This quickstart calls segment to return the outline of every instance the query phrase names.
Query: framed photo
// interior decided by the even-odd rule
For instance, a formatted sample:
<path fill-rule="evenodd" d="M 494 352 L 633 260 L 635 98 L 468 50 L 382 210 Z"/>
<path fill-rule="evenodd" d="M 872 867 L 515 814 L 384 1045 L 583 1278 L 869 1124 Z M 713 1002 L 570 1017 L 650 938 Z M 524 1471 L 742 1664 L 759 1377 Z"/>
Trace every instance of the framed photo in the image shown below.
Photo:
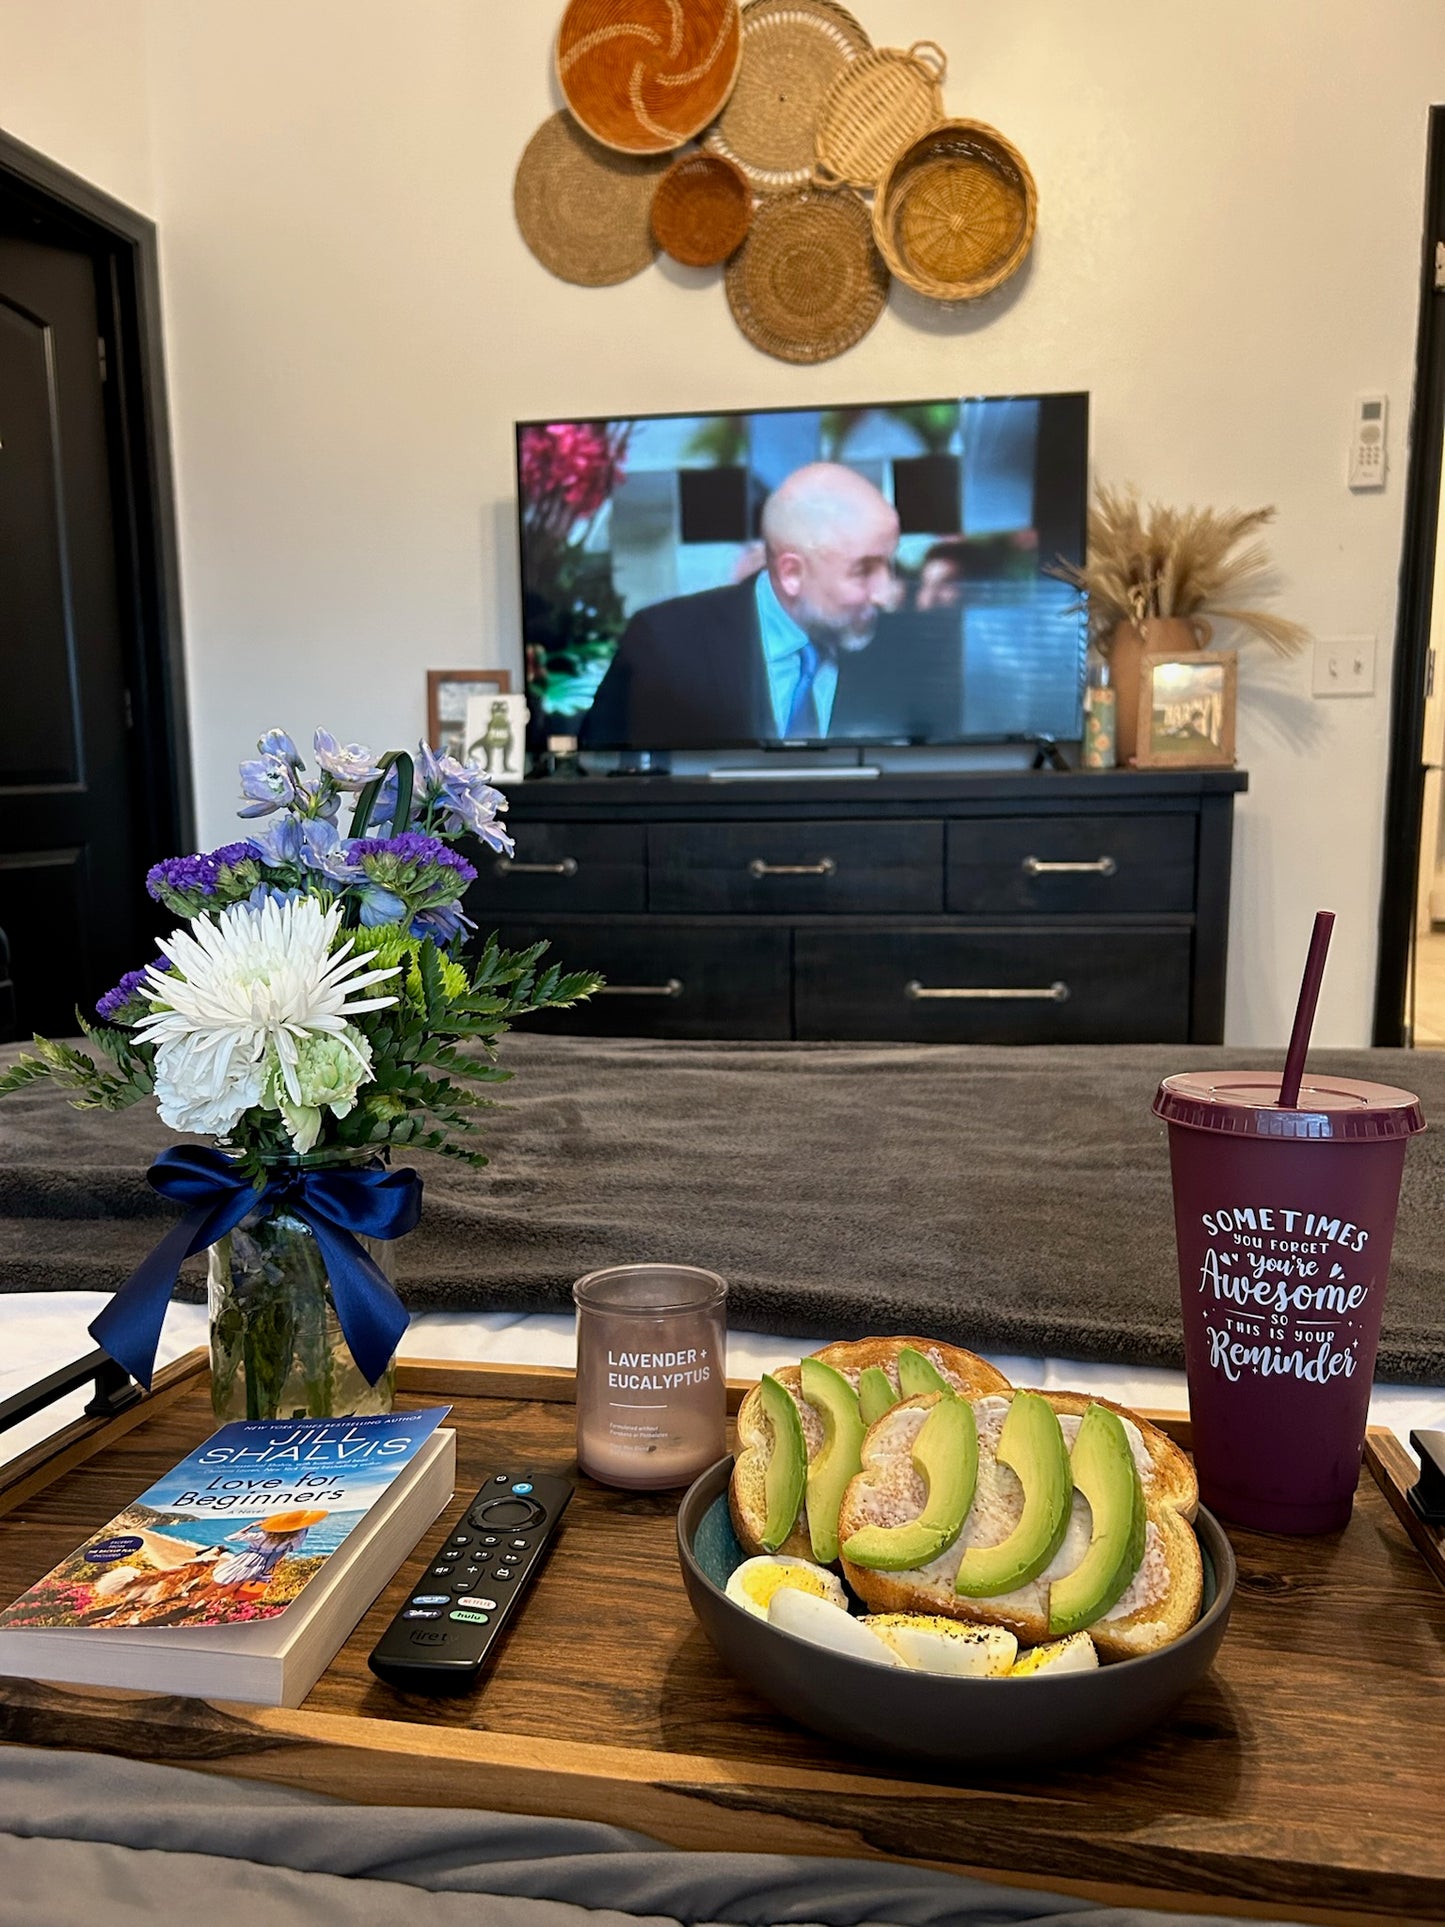
<path fill-rule="evenodd" d="M 1136 764 L 1140 767 L 1230 767 L 1234 766 L 1237 656 L 1234 651 L 1204 651 L 1156 655 L 1144 654 L 1140 659 L 1140 686 Z"/>
<path fill-rule="evenodd" d="M 522 780 L 525 773 L 526 733 L 529 713 L 525 696 L 502 692 L 484 695 L 473 694 L 468 698 L 461 760 L 474 762 L 485 770 L 490 781 L 499 786 Z"/>
<path fill-rule="evenodd" d="M 511 689 L 511 673 L 502 669 L 428 670 L 427 740 L 437 752 L 464 760 L 462 739 L 467 727 L 467 703 L 470 698 L 490 694 L 508 694 Z"/>

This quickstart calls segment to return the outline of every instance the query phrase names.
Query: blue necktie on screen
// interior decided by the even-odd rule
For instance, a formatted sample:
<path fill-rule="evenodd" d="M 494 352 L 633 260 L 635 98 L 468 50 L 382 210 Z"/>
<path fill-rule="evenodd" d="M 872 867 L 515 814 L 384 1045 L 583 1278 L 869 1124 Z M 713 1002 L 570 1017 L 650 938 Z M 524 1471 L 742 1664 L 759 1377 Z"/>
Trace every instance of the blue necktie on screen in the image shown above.
<path fill-rule="evenodd" d="M 810 640 L 805 643 L 800 653 L 800 675 L 794 694 L 785 733 L 788 738 L 805 739 L 818 739 L 823 733 L 814 694 L 814 685 L 822 660 L 818 647 Z"/>

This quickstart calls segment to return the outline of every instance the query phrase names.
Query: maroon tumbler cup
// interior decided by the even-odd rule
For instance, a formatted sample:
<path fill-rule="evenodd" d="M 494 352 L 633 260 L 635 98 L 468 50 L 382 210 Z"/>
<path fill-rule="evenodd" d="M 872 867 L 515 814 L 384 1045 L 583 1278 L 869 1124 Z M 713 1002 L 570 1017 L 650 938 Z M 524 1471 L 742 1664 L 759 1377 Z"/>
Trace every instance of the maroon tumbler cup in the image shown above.
<path fill-rule="evenodd" d="M 1332 1531 L 1348 1522 L 1357 1484 L 1406 1145 L 1425 1125 L 1417 1098 L 1400 1089 L 1328 1076 L 1305 1077 L 1295 1109 L 1279 1107 L 1279 1073 L 1221 1072 L 1180 1074 L 1163 1080 L 1152 1108 L 1168 1122 L 1188 1385 L 1200 1494 L 1210 1510 L 1240 1525 L 1297 1534 Z"/>

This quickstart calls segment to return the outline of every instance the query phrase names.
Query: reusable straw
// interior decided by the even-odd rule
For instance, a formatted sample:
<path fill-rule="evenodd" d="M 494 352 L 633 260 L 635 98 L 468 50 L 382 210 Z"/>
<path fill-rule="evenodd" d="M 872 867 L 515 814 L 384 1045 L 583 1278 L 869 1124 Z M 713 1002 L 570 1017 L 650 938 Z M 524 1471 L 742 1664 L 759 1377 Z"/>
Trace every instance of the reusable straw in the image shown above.
<path fill-rule="evenodd" d="M 1308 1047 L 1335 917 L 1335 912 L 1321 910 L 1316 913 L 1283 1073 L 1278 1102 L 1280 1108 L 1296 1109 Z"/>

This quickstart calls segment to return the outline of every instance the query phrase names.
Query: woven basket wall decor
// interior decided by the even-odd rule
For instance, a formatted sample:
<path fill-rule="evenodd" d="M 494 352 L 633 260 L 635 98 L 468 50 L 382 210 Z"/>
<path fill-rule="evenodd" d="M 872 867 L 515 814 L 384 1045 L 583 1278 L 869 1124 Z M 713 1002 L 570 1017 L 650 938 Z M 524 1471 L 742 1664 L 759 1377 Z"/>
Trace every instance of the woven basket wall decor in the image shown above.
<path fill-rule="evenodd" d="M 1027 254 L 1035 231 L 1038 192 L 1024 157 L 996 130 L 980 122 L 952 119 L 932 128 L 898 154 L 878 190 L 872 213 L 877 246 L 895 276 L 918 292 L 942 300 L 972 299 L 994 290 L 1016 272 Z"/>
<path fill-rule="evenodd" d="M 859 58 L 837 75 L 822 105 L 815 139 L 819 178 L 873 190 L 902 148 L 943 116 L 941 84 L 947 64 L 943 51 L 932 42 L 920 41 L 907 50 L 877 49 Z"/>
<path fill-rule="evenodd" d="M 625 281 L 651 264 L 657 252 L 650 221 L 652 200 L 667 160 L 626 157 L 597 144 L 564 111 L 546 120 L 531 139 L 519 163 L 514 184 L 514 207 L 518 225 L 531 251 L 554 276 L 582 286 L 606 286 Z"/>
<path fill-rule="evenodd" d="M 757 208 L 748 237 L 727 267 L 725 281 L 729 305 L 740 330 L 755 346 L 781 360 L 796 363 L 819 363 L 844 352 L 868 332 L 885 306 L 890 278 L 872 240 L 868 211 L 855 192 L 814 186 L 768 197 Z"/>
<path fill-rule="evenodd" d="M 851 14 L 832 0 L 751 0 L 742 13 L 742 57 L 734 90 L 716 125 L 705 137 L 704 146 L 741 167 L 757 193 L 775 193 L 806 184 L 813 172 L 817 123 L 828 89 L 849 63 L 871 50 L 867 34 Z"/>
<path fill-rule="evenodd" d="M 738 0 L 569 0 L 556 43 L 556 71 L 567 103 L 582 126 L 604 144 L 630 154 L 655 154 L 673 151 L 706 127 L 727 101 L 737 73 L 741 50 L 741 27 Z"/>
<path fill-rule="evenodd" d="M 695 151 L 673 162 L 657 186 L 651 208 L 652 234 L 664 252 L 685 265 L 704 267 L 724 262 L 744 240 L 752 215 L 752 191 L 740 169 L 720 155 Z"/>

